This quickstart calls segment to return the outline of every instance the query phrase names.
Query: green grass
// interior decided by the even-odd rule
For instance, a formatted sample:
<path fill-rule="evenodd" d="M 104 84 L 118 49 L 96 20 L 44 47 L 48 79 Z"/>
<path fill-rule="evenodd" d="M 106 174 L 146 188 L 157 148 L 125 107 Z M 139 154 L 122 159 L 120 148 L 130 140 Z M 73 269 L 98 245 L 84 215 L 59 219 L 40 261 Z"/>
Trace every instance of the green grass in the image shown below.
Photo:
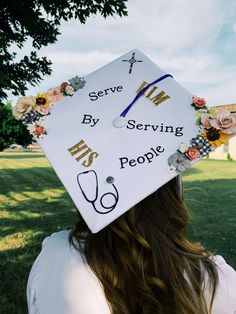
<path fill-rule="evenodd" d="M 28 274 L 31 266 L 40 249 L 41 243 L 44 238 L 55 231 L 71 227 L 77 219 L 75 206 L 49 164 L 42 153 L 22 152 L 2 152 L 0 156 L 0 274 L 1 281 L 0 288 L 0 314 L 27 314 L 26 305 L 25 291 Z M 236 266 L 236 218 L 235 214 L 236 206 L 236 162 L 228 161 L 203 160 L 186 172 L 184 179 L 187 205 L 190 209 L 193 222 L 189 230 L 189 236 L 195 241 L 199 241 L 215 253 L 223 255 L 232 266 Z"/>
<path fill-rule="evenodd" d="M 190 236 L 194 241 L 199 241 L 216 254 L 223 255 L 227 262 L 236 268 L 236 161 L 202 160 L 187 171 L 184 176 L 184 181 L 186 201 L 192 217 L 192 224 L 189 231 Z"/>
<path fill-rule="evenodd" d="M 0 247 L 0 276 L 1 280 L 0 289 L 0 314 L 23 314 L 27 313 L 25 299 L 25 291 L 28 274 L 33 261 L 40 250 L 41 242 L 45 237 L 53 232 L 70 227 L 76 220 L 76 210 L 70 198 L 49 164 L 42 153 L 26 153 L 5 152 L 0 154 Z"/>

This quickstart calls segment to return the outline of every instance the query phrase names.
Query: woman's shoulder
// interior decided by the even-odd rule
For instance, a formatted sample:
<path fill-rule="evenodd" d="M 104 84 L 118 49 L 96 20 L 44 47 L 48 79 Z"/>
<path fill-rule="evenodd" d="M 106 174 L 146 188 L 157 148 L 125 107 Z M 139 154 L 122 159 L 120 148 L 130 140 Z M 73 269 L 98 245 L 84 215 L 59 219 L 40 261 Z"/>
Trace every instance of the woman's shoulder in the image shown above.
<path fill-rule="evenodd" d="M 69 263 L 73 263 L 74 267 L 76 266 L 80 268 L 82 263 L 84 268 L 89 268 L 87 264 L 86 259 L 80 249 L 80 245 L 78 244 L 77 240 L 70 241 L 70 237 L 71 229 L 67 230 L 63 230 L 55 232 L 48 236 L 43 240 L 40 255 L 39 253 L 42 263 L 48 263 L 53 262 L 55 265 L 55 267 L 66 267 Z"/>
<path fill-rule="evenodd" d="M 213 305 L 213 313 L 220 314 L 234 314 L 236 311 L 236 272 L 233 267 L 230 266 L 221 255 L 217 255 L 212 258 L 212 259 L 216 266 L 217 272 L 218 272 L 219 284 L 216 293 L 215 299 Z"/>
<path fill-rule="evenodd" d="M 45 238 L 42 243 L 42 247 L 44 247 L 45 244 L 50 245 L 56 245 L 57 243 L 61 244 L 62 243 L 67 243 L 68 240 L 69 242 L 69 237 L 71 230 L 72 229 L 66 229 L 68 230 L 63 230 L 56 232 L 53 233 Z"/>
<path fill-rule="evenodd" d="M 103 292 L 102 288 L 98 280 L 87 264 L 81 253 L 70 244 L 69 237 L 71 230 L 65 230 L 56 232 L 44 239 L 41 251 L 33 265 L 29 276 L 27 290 L 27 296 L 29 312 L 31 314 L 36 306 L 40 314 L 48 313 L 50 308 L 50 313 L 55 314 L 65 313 L 110 313 Z M 94 305 L 89 301 L 92 297 L 94 300 Z M 97 312 L 99 306 L 104 310 Z"/>
<path fill-rule="evenodd" d="M 220 278 L 222 277 L 229 282 L 231 282 L 232 281 L 235 285 L 235 294 L 236 292 L 236 272 L 234 268 L 228 264 L 222 256 L 218 255 L 217 255 L 212 258 L 212 259 L 215 264 L 216 265 L 219 277 Z"/>

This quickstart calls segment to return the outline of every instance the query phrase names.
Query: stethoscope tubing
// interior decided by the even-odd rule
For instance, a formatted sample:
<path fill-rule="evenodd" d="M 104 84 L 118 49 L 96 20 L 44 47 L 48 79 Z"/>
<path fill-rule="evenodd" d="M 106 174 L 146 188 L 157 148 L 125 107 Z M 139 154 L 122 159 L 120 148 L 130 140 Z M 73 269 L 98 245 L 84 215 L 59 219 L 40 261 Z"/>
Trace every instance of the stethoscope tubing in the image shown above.
<path fill-rule="evenodd" d="M 87 202 L 91 203 L 95 211 L 100 214 L 106 214 L 112 211 L 116 206 L 118 202 L 119 198 L 119 193 L 115 185 L 112 182 L 112 185 L 115 191 L 115 193 L 109 192 L 103 194 L 100 198 L 100 203 L 101 207 L 105 209 L 107 211 L 100 211 L 96 206 L 96 202 L 98 199 L 98 178 L 97 174 L 94 170 L 90 170 L 78 174 L 77 177 L 77 181 L 80 189 L 84 197 Z M 80 175 L 88 173 L 92 173 L 90 172 L 94 173 L 95 177 L 96 189 L 95 196 L 92 200 L 88 198 L 80 183 L 79 176 L 80 178 Z M 109 206 L 105 206 L 103 202 L 103 198 L 108 195 L 112 195 L 113 196 L 115 201 L 113 205 Z"/>

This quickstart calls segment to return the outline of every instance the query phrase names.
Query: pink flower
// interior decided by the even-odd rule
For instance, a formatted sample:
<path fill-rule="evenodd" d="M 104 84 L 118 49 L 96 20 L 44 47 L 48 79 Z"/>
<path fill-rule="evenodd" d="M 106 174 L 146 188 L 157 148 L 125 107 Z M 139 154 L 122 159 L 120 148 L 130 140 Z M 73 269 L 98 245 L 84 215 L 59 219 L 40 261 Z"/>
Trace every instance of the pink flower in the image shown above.
<path fill-rule="evenodd" d="M 221 110 L 217 115 L 216 119 L 211 119 L 210 122 L 211 126 L 219 130 L 221 130 L 222 133 L 229 134 L 236 132 L 236 117 L 232 115 L 229 111 L 223 110 Z"/>
<path fill-rule="evenodd" d="M 211 122 L 210 115 L 204 115 L 201 119 L 202 126 L 207 129 L 211 128 L 212 127 Z"/>
<path fill-rule="evenodd" d="M 195 160 L 199 158 L 200 156 L 200 151 L 196 148 L 192 148 L 194 147 L 190 148 L 185 152 L 185 155 L 191 160 Z"/>
<path fill-rule="evenodd" d="M 58 87 L 52 88 L 47 91 L 46 95 L 48 99 L 52 102 L 56 102 L 62 100 L 63 98 L 63 94 L 61 92 L 61 88 L 59 85 Z"/>
<path fill-rule="evenodd" d="M 41 105 L 42 106 L 36 106 L 35 110 L 39 113 L 43 115 L 48 115 L 50 111 L 50 107 L 49 106 L 45 106 Z"/>
<path fill-rule="evenodd" d="M 67 82 L 62 82 L 60 86 L 61 91 L 65 89 L 65 87 L 66 87 L 70 84 Z"/>
<path fill-rule="evenodd" d="M 194 103 L 195 107 L 200 108 L 205 108 L 206 106 L 206 102 L 204 98 L 196 97 L 192 97 L 193 105 Z"/>
<path fill-rule="evenodd" d="M 45 133 L 46 130 L 45 130 L 44 126 L 37 126 L 34 132 L 37 137 L 38 137 Z"/>

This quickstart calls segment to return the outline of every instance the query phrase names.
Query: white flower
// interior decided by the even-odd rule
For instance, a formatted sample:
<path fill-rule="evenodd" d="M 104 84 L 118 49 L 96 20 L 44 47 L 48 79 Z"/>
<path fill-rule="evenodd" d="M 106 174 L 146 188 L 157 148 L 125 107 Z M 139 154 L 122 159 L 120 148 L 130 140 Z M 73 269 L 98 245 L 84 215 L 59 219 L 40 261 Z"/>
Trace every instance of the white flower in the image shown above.
<path fill-rule="evenodd" d="M 34 123 L 30 124 L 27 125 L 27 129 L 28 129 L 30 134 L 33 135 L 35 134 L 35 132 L 37 125 Z"/>
<path fill-rule="evenodd" d="M 190 167 L 191 163 L 190 159 L 189 159 L 183 154 L 179 152 L 177 152 L 173 154 L 168 158 L 168 163 L 170 168 L 171 166 L 171 169 L 176 168 L 176 172 L 178 172 L 180 173 L 184 171 Z"/>
<path fill-rule="evenodd" d="M 179 147 L 178 150 L 182 153 L 184 153 L 189 149 L 189 145 L 185 143 L 182 142 Z"/>
<path fill-rule="evenodd" d="M 32 123 L 27 125 L 27 129 L 28 129 L 31 135 L 35 135 L 36 128 L 39 127 L 45 127 L 44 124 L 45 124 L 44 121 L 44 117 L 41 117 L 40 119 Z"/>
<path fill-rule="evenodd" d="M 24 96 L 20 98 L 19 98 L 17 102 L 15 107 L 13 109 L 13 114 L 16 119 L 19 120 L 21 119 L 23 115 L 24 115 L 32 110 L 33 110 L 34 106 L 36 105 L 36 101 L 35 97 L 31 96 L 28 97 Z"/>
<path fill-rule="evenodd" d="M 65 93 L 72 96 L 73 95 L 75 91 L 73 87 L 69 85 L 65 87 Z"/>

